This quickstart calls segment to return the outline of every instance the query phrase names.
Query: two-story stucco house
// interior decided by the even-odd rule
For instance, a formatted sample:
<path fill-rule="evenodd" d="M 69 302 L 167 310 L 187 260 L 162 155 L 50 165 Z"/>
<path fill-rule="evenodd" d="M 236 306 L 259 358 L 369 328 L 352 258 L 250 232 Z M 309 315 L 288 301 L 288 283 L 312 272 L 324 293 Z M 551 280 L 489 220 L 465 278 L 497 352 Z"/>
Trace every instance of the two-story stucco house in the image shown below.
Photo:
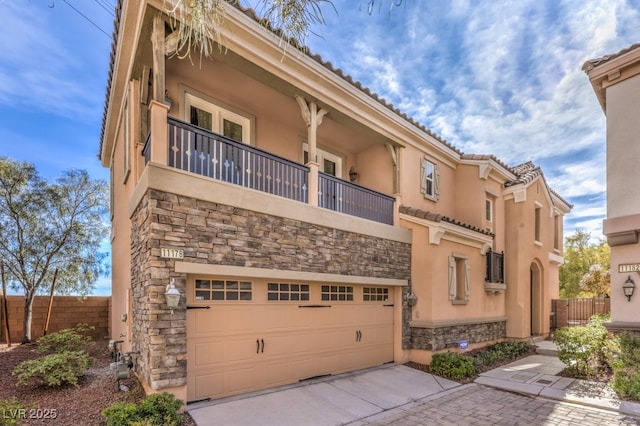
<path fill-rule="evenodd" d="M 604 324 L 613 332 L 625 331 L 635 334 L 640 334 L 640 319 L 638 315 L 639 293 L 635 286 L 640 284 L 640 194 L 638 160 L 640 156 L 640 122 L 638 118 L 640 114 L 640 44 L 636 44 L 617 53 L 586 61 L 583 67 L 589 78 L 598 100 L 606 116 L 607 129 L 607 154 L 606 169 L 607 215 L 603 225 L 603 232 L 611 249 L 611 321 Z"/>
<path fill-rule="evenodd" d="M 282 55 L 279 36 L 261 26 L 253 12 L 229 5 L 223 27 L 225 49 L 200 62 L 178 59 L 170 53 L 172 34 L 160 0 L 122 2 L 117 14 L 100 156 L 112 177 L 112 338 L 125 340 L 124 350 L 137 350 L 135 372 L 149 391 L 167 390 L 188 401 L 227 396 L 390 362 L 429 362 L 434 351 L 458 350 L 459 341 L 468 341 L 470 349 L 508 338 L 523 339 L 549 333 L 550 301 L 558 294 L 558 267 L 562 262 L 563 217 L 572 207 L 549 188 L 540 169 L 530 162 L 511 168 L 493 156 L 465 154 L 318 57 L 306 54 Z M 172 282 L 181 294 L 178 308 L 170 309 L 164 294 Z"/>

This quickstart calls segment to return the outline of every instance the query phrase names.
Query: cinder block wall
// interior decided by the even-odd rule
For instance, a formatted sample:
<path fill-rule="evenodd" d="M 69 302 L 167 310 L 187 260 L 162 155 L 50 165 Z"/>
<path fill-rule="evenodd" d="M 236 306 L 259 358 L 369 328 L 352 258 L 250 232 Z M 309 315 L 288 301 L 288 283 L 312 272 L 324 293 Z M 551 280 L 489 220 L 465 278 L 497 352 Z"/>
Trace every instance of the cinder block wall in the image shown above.
<path fill-rule="evenodd" d="M 67 328 L 71 328 L 80 323 L 85 323 L 95 327 L 93 334 L 94 340 L 101 340 L 109 336 L 109 311 L 110 297 L 104 297 L 92 296 L 82 299 L 75 296 L 54 296 L 54 298 L 48 330 L 48 334 Z M 21 343 L 23 336 L 24 296 L 7 296 L 11 343 Z M 49 296 L 36 296 L 33 306 L 32 341 L 43 335 L 49 301 Z M 1 342 L 6 342 L 4 326 L 4 319 L 3 317 L 0 329 Z"/>

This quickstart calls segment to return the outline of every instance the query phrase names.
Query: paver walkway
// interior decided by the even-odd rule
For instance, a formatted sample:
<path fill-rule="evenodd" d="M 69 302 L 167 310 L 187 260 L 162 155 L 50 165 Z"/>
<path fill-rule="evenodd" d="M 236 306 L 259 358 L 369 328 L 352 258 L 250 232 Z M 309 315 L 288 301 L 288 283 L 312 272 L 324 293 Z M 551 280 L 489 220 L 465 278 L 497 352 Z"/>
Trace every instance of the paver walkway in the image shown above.
<path fill-rule="evenodd" d="M 542 398 L 523 395 L 499 390 L 475 384 L 470 384 L 425 402 L 418 402 L 353 423 L 351 425 L 392 425 L 396 426 L 437 425 L 449 426 L 458 425 L 486 426 L 499 425 L 525 425 L 529 426 L 546 425 L 574 425 L 578 426 L 596 425 L 600 426 L 619 425 L 640 425 L 640 419 L 615 412 Z"/>

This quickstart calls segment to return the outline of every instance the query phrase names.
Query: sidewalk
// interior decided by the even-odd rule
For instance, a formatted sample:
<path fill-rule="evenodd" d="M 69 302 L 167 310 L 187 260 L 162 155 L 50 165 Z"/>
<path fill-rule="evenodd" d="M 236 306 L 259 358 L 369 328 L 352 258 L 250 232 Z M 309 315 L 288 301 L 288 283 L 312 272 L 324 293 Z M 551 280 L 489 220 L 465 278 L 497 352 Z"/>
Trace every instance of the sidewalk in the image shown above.
<path fill-rule="evenodd" d="M 623 401 L 616 398 L 616 394 L 607 384 L 558 376 L 565 366 L 556 355 L 557 351 L 553 342 L 543 341 L 536 343 L 539 354 L 530 356 L 492 370 L 483 373 L 476 379 L 474 383 L 518 393 L 540 396 L 603 409 L 614 410 L 624 414 L 640 416 L 640 403 Z"/>

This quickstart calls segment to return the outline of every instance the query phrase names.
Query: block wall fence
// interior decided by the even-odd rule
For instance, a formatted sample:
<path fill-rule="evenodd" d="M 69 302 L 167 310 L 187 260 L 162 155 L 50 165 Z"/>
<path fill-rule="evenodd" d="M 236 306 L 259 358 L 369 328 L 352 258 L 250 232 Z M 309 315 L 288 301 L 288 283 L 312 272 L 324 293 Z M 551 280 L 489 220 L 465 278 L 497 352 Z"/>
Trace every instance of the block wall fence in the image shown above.
<path fill-rule="evenodd" d="M 79 323 L 85 323 L 95 327 L 92 337 L 97 341 L 102 340 L 110 335 L 109 328 L 110 297 L 91 296 L 84 298 L 73 296 L 54 296 L 53 304 L 47 334 L 64 329 L 73 327 Z M 9 324 L 12 344 L 18 344 L 23 340 L 24 296 L 7 296 Z M 32 341 L 43 335 L 49 301 L 49 296 L 36 296 L 33 306 Z M 4 327 L 4 311 L 2 311 L 0 334 L 0 343 L 6 343 L 6 339 Z"/>

